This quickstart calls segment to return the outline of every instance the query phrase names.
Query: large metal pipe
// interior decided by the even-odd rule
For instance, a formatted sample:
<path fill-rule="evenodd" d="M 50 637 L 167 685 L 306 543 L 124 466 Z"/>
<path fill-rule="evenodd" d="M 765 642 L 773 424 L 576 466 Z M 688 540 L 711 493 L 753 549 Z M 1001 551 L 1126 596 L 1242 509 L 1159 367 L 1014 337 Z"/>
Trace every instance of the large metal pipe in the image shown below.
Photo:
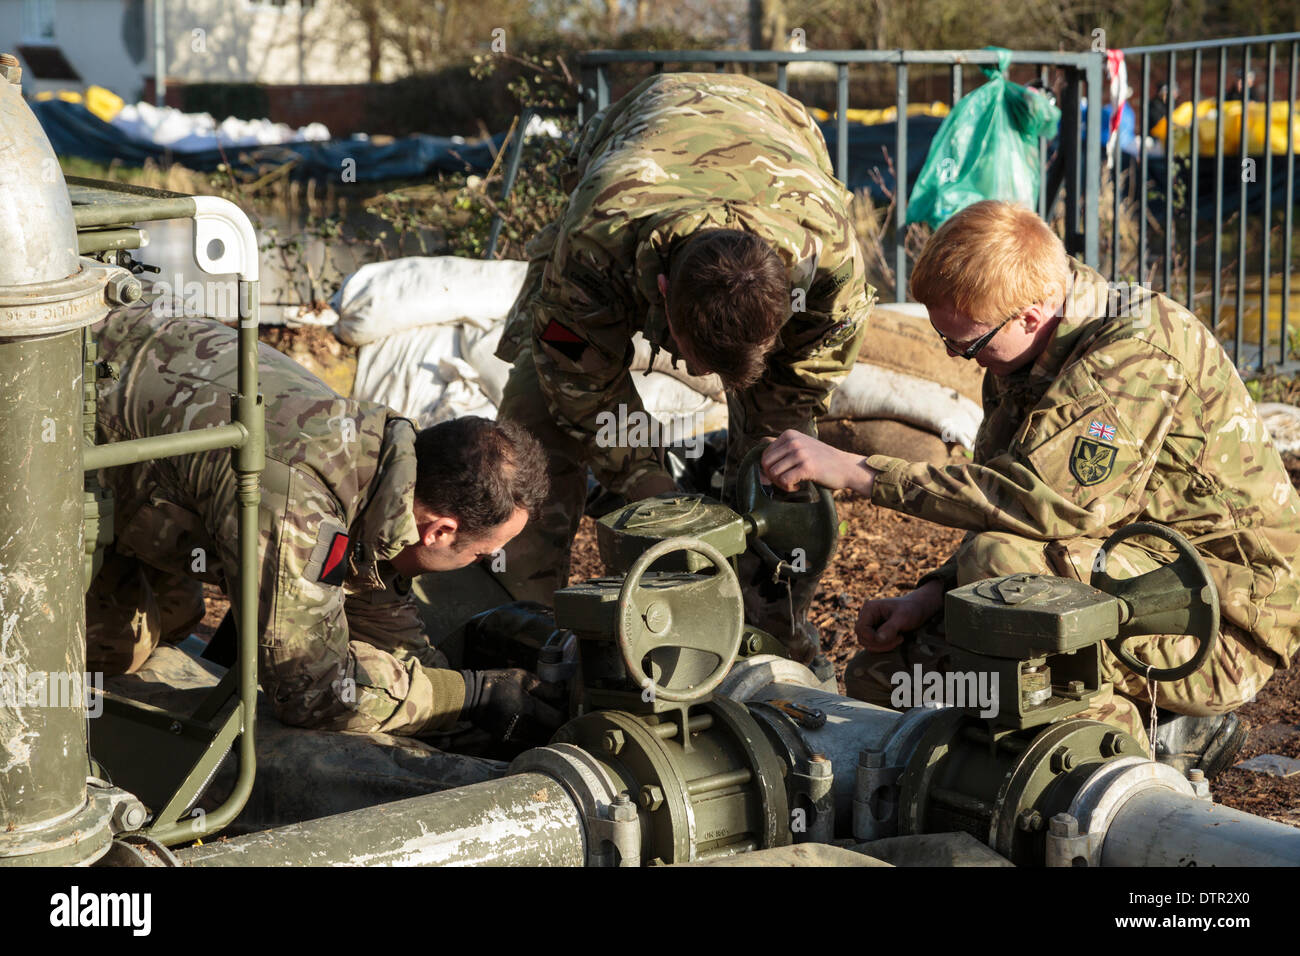
<path fill-rule="evenodd" d="M 476 784 L 177 851 L 176 856 L 184 865 L 243 866 L 401 865 L 406 866 L 480 865 L 583 866 L 586 858 L 584 826 L 579 810 L 563 786 L 545 774 L 525 773 Z"/>
<path fill-rule="evenodd" d="M 73 330 L 44 338 L 0 338 L 0 487 L 6 490 L 0 497 L 0 832 L 38 828 L 75 812 L 84 804 L 88 771 L 83 680 L 85 650 L 80 531 L 82 514 L 81 437 L 81 331 Z M 63 700 L 49 700 L 51 689 Z"/>
<path fill-rule="evenodd" d="M 1134 794 L 1117 810 L 1106 831 L 1101 858 L 1102 866 L 1198 866 L 1300 866 L 1300 829 L 1168 789 L 1151 787 Z"/>
<path fill-rule="evenodd" d="M 48 865 L 92 860 L 108 849 L 112 802 L 107 790 L 87 788 L 84 607 L 81 536 L 83 508 L 82 329 L 106 314 L 105 285 L 115 271 L 78 257 L 75 221 L 62 173 L 48 141 L 14 81 L 19 76 L 7 65 L 0 78 L 0 221 L 4 221 L 5 255 L 0 258 L 0 450 L 0 575 L 0 863 Z"/>

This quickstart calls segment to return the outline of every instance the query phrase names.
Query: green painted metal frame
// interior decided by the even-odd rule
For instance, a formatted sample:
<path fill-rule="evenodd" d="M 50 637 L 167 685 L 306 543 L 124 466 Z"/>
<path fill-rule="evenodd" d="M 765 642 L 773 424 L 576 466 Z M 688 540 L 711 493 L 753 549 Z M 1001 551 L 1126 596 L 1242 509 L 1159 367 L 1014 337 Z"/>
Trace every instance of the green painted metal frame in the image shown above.
<path fill-rule="evenodd" d="M 220 831 L 236 817 L 249 799 L 256 771 L 254 720 L 257 694 L 258 573 L 258 514 L 265 457 L 265 410 L 258 383 L 258 331 L 260 312 L 257 279 L 250 281 L 238 279 L 239 302 L 237 391 L 232 397 L 232 424 L 213 428 L 84 447 L 83 467 L 86 472 L 142 461 L 226 447 L 233 448 L 232 464 L 237 476 L 239 501 L 238 534 L 239 648 L 236 679 L 221 681 L 192 717 L 183 719 L 199 734 L 211 734 L 210 741 L 146 832 L 164 845 L 185 842 Z M 78 232 L 129 227 L 139 222 L 195 218 L 195 199 L 181 194 L 68 177 Z M 176 819 L 191 805 L 216 770 L 236 735 L 239 739 L 239 770 L 233 791 L 219 807 L 197 819 L 183 822 Z M 238 703 L 224 719 L 215 719 L 237 690 Z M 121 705 L 144 714 L 144 708 L 123 701 Z"/>

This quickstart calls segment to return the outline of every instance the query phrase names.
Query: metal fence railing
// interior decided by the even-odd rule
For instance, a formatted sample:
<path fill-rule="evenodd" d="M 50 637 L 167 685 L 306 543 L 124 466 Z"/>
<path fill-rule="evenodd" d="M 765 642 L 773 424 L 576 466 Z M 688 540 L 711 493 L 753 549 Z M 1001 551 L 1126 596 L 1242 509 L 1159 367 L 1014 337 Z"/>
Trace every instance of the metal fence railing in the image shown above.
<path fill-rule="evenodd" d="M 1102 114 L 1109 111 L 1105 53 L 1012 52 L 1013 71 L 1035 66 L 1042 85 L 1054 88 L 1063 114 L 1057 142 L 1039 141 L 1043 174 L 1037 211 L 1049 220 L 1059 215 L 1066 249 L 1122 287 L 1134 282 L 1162 291 L 1197 313 L 1224 341 L 1241 369 L 1300 369 L 1300 323 L 1291 322 L 1296 149 L 1300 146 L 1296 113 L 1299 33 L 1131 48 L 1124 52 L 1133 87 L 1111 147 Z M 909 121 L 895 122 L 891 157 L 871 159 L 851 152 L 850 88 L 867 71 L 891 70 L 897 117 L 908 117 L 910 90 L 946 67 L 945 94 L 953 105 L 963 96 L 964 70 L 998 62 L 995 51 L 691 51 L 597 51 L 580 56 L 580 121 L 610 102 L 615 87 L 668 68 L 746 70 L 789 93 L 791 78 L 815 64 L 834 80 L 833 123 L 824 125 L 838 178 L 849 183 L 851 169 L 873 161 L 890 166 L 895 223 L 906 221 L 909 180 Z M 892 246 L 895 301 L 906 300 L 908 260 L 906 230 L 895 228 L 885 238 Z M 518 155 L 510 156 L 509 179 L 518 167 Z M 1262 83 L 1254 84 L 1255 65 L 1263 71 Z"/>
<path fill-rule="evenodd" d="M 1133 104 L 1135 135 L 1127 140 L 1122 134 L 1107 179 L 1111 189 L 1109 275 L 1116 282 L 1126 274 L 1183 302 L 1231 342 L 1230 351 L 1240 368 L 1296 370 L 1290 321 L 1296 136 L 1297 58 L 1300 32 L 1124 49 L 1125 63 L 1136 65 Z M 1279 99 L 1279 72 L 1285 80 L 1286 98 Z M 1263 70 L 1262 84 L 1254 82 L 1256 64 Z M 1246 337 L 1247 325 L 1253 326 L 1253 342 Z M 1273 252 L 1281 247 L 1277 271 Z"/>

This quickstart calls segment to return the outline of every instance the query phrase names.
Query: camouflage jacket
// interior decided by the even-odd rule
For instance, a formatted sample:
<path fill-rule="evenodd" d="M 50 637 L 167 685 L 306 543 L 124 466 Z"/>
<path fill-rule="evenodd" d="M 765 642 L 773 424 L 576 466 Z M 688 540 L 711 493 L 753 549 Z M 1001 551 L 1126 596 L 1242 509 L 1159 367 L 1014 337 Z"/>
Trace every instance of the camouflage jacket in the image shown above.
<path fill-rule="evenodd" d="M 1039 540 L 1100 539 L 1131 522 L 1148 521 L 1171 527 L 1189 540 L 1203 556 L 1218 588 L 1223 616 L 1287 662 L 1300 643 L 1300 498 L 1228 354 L 1196 316 L 1164 296 L 1137 287 L 1124 308 L 1108 300 L 1109 285 L 1097 272 L 1071 260 L 1071 285 L 1060 321 L 1045 351 L 1027 368 L 1006 376 L 985 375 L 983 395 L 985 418 L 977 436 L 973 464 L 939 468 L 882 456 L 868 457 L 867 466 L 880 470 L 872 492 L 873 503 L 970 532 L 1001 531 Z M 956 584 L 956 563 L 953 559 L 921 581 L 937 576 L 949 588 Z"/>
<path fill-rule="evenodd" d="M 856 360 L 875 290 L 864 283 L 864 260 L 848 213 L 849 195 L 834 177 L 822 134 L 802 104 L 743 75 L 675 74 L 649 78 L 587 123 L 568 159 L 572 192 L 565 212 L 530 244 L 530 277 L 512 311 L 497 355 L 512 362 L 529 348 L 545 396 L 561 427 L 584 444 L 598 480 L 623 493 L 660 468 L 652 448 L 601 448 L 595 443 L 597 413 L 623 405 L 631 412 L 643 409 L 629 375 L 632 336 L 639 330 L 652 345 L 679 354 L 669 332 L 657 281 L 677 244 L 701 229 L 744 229 L 767 240 L 789 267 L 793 310 L 761 381 L 729 399 L 733 421 L 750 441 L 792 427 L 806 430 L 827 411 L 830 393 Z"/>
<path fill-rule="evenodd" d="M 414 734 L 438 719 L 437 689 L 455 696 L 459 674 L 431 670 L 440 657 L 426 639 L 409 583 L 396 574 L 388 560 L 418 539 L 411 506 L 416 473 L 413 425 L 382 405 L 343 399 L 288 357 L 263 344 L 259 352 L 260 383 L 266 410 L 266 460 L 259 513 L 259 676 L 280 718 L 289 724 L 335 729 Z M 160 319 L 141 306 L 112 313 L 99 334 L 100 356 L 118 369 L 118 378 L 100 380 L 96 440 L 108 442 L 203 428 L 232 421 L 230 397 L 236 387 L 237 331 L 210 320 Z M 116 549 L 160 569 L 217 584 L 236 602 L 238 490 L 228 448 L 102 470 L 98 480 L 114 494 Z M 460 700 L 447 703 L 459 713 Z"/>

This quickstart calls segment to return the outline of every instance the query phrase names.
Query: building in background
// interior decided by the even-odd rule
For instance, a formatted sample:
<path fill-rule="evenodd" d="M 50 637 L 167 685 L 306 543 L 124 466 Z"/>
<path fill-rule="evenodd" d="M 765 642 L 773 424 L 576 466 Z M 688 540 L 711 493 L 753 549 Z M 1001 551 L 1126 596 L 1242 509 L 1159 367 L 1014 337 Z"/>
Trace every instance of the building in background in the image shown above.
<path fill-rule="evenodd" d="M 184 87 L 196 84 L 258 84 L 264 86 L 267 116 L 297 126 L 317 119 L 333 126 L 330 113 L 354 111 L 360 101 L 360 86 L 372 80 L 390 81 L 409 72 L 400 58 L 381 50 L 372 59 L 367 26 L 355 0 L 0 0 L 0 50 L 17 53 L 24 68 L 24 89 L 29 94 L 98 85 L 110 89 L 129 102 L 154 99 L 154 3 L 164 3 L 165 68 L 168 105 L 188 107 Z"/>

